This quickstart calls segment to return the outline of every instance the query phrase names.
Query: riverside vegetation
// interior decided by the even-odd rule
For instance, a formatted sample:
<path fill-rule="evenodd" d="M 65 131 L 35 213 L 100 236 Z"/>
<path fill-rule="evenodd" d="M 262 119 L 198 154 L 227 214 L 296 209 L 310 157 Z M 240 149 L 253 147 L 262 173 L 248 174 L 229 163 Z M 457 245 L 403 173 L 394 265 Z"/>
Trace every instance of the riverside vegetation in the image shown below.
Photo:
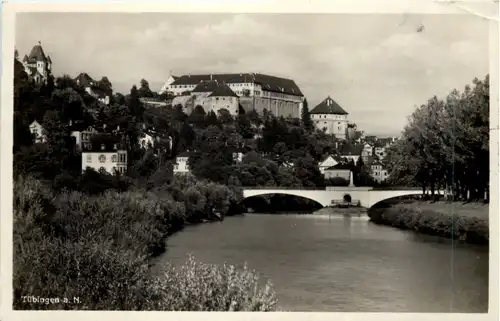
<path fill-rule="evenodd" d="M 41 182 L 29 177 L 19 177 L 14 184 L 14 274 L 13 278 L 14 298 L 14 309 L 64 309 L 117 310 L 240 311 L 266 311 L 275 309 L 277 299 L 269 283 L 261 289 L 256 273 L 247 269 L 237 270 L 231 265 L 217 266 L 198 263 L 192 258 L 179 269 L 169 266 L 163 275 L 155 276 L 149 270 L 148 259 L 162 251 L 167 236 L 188 222 L 196 221 L 213 206 L 217 206 L 225 214 L 230 213 L 231 203 L 239 200 L 240 195 L 227 187 L 208 182 L 178 179 L 159 190 L 176 190 L 176 193 L 160 194 L 143 190 L 120 192 L 110 190 L 101 195 L 89 196 L 77 191 L 67 191 L 55 192 Z M 59 302 L 44 305 L 23 301 L 25 294 L 45 298 L 79 298 L 79 304 L 66 304 Z"/>
<path fill-rule="evenodd" d="M 150 272 L 150 259 L 164 251 L 166 238 L 186 225 L 212 219 L 214 210 L 223 216 L 240 213 L 241 189 L 233 184 L 229 187 L 200 176 L 177 177 L 173 173 L 173 161 L 178 153 L 184 151 L 179 141 L 179 128 L 186 128 L 186 123 L 169 118 L 164 114 L 148 120 L 140 98 L 150 92 L 146 82 L 142 80 L 140 90 L 133 86 L 130 95 L 112 94 L 111 84 L 105 76 L 97 83 L 96 88 L 112 96 L 110 106 L 105 106 L 67 76 L 56 78 L 50 76 L 46 84 L 37 85 L 27 76 L 21 63 L 14 59 L 14 243 L 13 282 L 14 296 L 13 309 L 156 310 L 273 311 L 277 302 L 271 286 L 259 286 L 257 274 L 249 269 L 238 270 L 229 265 L 214 266 L 196 262 L 192 257 L 182 268 L 167 267 L 164 275 L 157 276 Z M 71 132 L 84 129 L 91 125 L 100 133 L 92 138 L 91 145 L 98 146 L 104 143 L 121 143 L 128 153 L 127 175 L 111 175 L 89 169 L 82 173 L 81 154 L 71 137 Z M 139 145 L 139 139 L 153 122 L 161 139 L 147 149 Z M 28 295 L 40 298 L 79 298 L 79 303 L 54 302 L 50 304 L 37 304 L 24 299 Z M 33 119 L 39 121 L 44 129 L 45 142 L 36 141 L 28 128 Z M 173 137 L 173 147 L 169 143 L 169 137 Z"/>
<path fill-rule="evenodd" d="M 368 215 L 373 223 L 382 224 L 426 234 L 451 238 L 470 243 L 485 245 L 489 245 L 489 235 L 488 204 L 475 203 L 465 204 L 457 202 L 429 202 L 398 203 L 388 206 L 374 207 L 368 210 Z"/>
<path fill-rule="evenodd" d="M 488 209 L 489 195 L 489 74 L 483 80 L 473 79 L 473 86 L 467 85 L 462 93 L 455 89 L 443 101 L 435 96 L 416 109 L 402 133 L 402 137 L 390 148 L 384 161 L 390 173 L 388 183 L 395 185 L 420 186 L 422 190 L 424 198 L 437 200 L 439 196 L 434 194 L 436 190 L 444 189 L 446 193 L 445 202 L 420 202 L 413 204 L 396 204 L 392 207 L 374 208 L 369 212 L 372 221 L 401 228 L 414 230 L 424 233 L 456 238 L 473 243 L 488 244 L 489 236 Z"/>

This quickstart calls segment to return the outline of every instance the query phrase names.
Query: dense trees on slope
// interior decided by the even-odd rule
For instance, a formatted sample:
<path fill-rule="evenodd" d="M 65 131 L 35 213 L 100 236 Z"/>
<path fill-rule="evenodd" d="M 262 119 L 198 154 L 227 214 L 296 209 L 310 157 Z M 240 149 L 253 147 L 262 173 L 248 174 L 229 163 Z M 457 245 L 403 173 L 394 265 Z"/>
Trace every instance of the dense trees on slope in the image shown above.
<path fill-rule="evenodd" d="M 489 75 L 483 80 L 473 79 L 473 87 L 467 85 L 462 93 L 455 89 L 443 100 L 433 97 L 425 104 L 419 107 L 411 116 L 402 134 L 402 138 L 390 149 L 387 159 L 387 165 L 390 171 L 390 182 L 403 185 L 411 184 L 422 188 L 424 192 L 428 190 L 431 194 L 440 189 L 445 189 L 456 198 L 465 199 L 482 199 L 489 190 Z"/>

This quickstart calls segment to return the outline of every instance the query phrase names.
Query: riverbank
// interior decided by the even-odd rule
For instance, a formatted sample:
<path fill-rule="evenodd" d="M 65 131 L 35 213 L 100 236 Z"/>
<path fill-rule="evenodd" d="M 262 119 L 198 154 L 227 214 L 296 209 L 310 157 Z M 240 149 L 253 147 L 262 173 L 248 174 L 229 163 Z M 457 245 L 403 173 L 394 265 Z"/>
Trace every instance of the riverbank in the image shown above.
<path fill-rule="evenodd" d="M 372 222 L 426 234 L 452 238 L 468 243 L 485 245 L 489 245 L 489 208 L 488 204 L 479 203 L 441 202 L 430 202 L 416 201 L 410 203 L 409 202 L 392 204 L 387 207 L 378 207 L 372 208 L 367 212 Z"/>
<path fill-rule="evenodd" d="M 191 260 L 178 270 L 166 265 L 166 273 L 160 276 L 152 275 L 148 260 L 164 252 L 167 238 L 187 225 L 210 220 L 215 210 L 223 215 L 235 214 L 235 205 L 241 201 L 240 191 L 215 183 L 197 180 L 192 177 L 176 178 L 169 184 L 155 190 L 107 191 L 103 194 L 89 195 L 76 191 L 55 191 L 35 179 L 19 177 L 14 183 L 14 272 L 13 279 L 14 297 L 13 308 L 20 310 L 56 310 L 60 309 L 93 310 L 227 311 L 267 311 L 275 307 L 274 293 L 269 286 L 255 288 L 258 279 L 252 271 L 236 269 L 231 265 L 213 266 Z M 48 305 L 22 300 L 27 288 L 41 298 L 53 297 L 55 292 L 65 297 L 79 297 L 82 304 L 58 302 Z M 191 293 L 188 298 L 182 293 Z"/>

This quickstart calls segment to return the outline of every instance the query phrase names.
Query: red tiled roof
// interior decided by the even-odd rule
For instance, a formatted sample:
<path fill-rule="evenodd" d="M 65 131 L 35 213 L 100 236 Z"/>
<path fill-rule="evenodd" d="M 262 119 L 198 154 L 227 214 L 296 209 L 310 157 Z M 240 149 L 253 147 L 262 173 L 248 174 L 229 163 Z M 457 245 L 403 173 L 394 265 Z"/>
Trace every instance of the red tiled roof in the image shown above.
<path fill-rule="evenodd" d="M 299 88 L 293 80 L 284 78 L 278 77 L 255 73 L 241 73 L 239 74 L 220 74 L 186 75 L 181 76 L 172 83 L 172 85 L 196 85 L 203 81 L 217 80 L 218 82 L 231 83 L 253 83 L 261 85 L 263 90 L 299 96 L 303 96 Z"/>
<path fill-rule="evenodd" d="M 315 107 L 309 112 L 312 114 L 329 114 L 346 115 L 348 114 L 345 110 L 336 103 L 329 95 L 327 98 Z"/>

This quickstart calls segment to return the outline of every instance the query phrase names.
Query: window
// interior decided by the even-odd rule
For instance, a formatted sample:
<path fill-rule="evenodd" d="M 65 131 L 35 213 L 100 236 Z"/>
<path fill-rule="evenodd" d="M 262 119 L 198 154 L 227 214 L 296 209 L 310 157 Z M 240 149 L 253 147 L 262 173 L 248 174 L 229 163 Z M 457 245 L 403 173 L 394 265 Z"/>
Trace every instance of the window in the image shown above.
<path fill-rule="evenodd" d="M 88 162 L 86 163 L 91 163 L 92 161 L 92 155 L 87 155 L 86 161 Z"/>
<path fill-rule="evenodd" d="M 38 136 L 38 129 L 36 128 L 32 128 L 32 133 L 36 136 Z"/>
<path fill-rule="evenodd" d="M 118 155 L 114 154 L 112 156 L 112 162 L 116 163 L 117 161 L 117 156 Z"/>
<path fill-rule="evenodd" d="M 178 170 L 178 166 L 176 163 L 174 166 L 174 170 Z"/>
<path fill-rule="evenodd" d="M 100 155 L 99 157 L 99 161 L 100 163 L 104 163 L 106 160 L 106 156 L 104 155 Z"/>

